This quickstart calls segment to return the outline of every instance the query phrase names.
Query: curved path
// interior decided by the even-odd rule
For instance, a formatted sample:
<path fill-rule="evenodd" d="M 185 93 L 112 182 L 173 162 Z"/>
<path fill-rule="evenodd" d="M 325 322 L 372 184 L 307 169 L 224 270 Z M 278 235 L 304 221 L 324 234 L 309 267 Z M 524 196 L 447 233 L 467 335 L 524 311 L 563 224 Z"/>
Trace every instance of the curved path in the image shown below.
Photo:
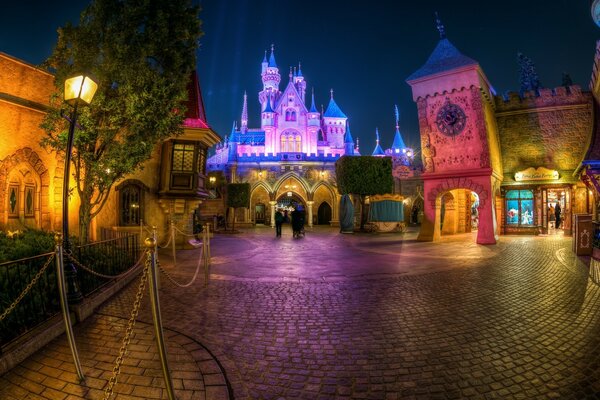
<path fill-rule="evenodd" d="M 230 392 L 215 393 L 205 398 L 268 399 L 386 399 L 403 398 L 442 399 L 461 398 L 484 399 L 600 399 L 600 288 L 589 279 L 587 264 L 572 254 L 570 237 L 502 237 L 497 246 L 476 246 L 472 235 L 463 235 L 437 243 L 416 243 L 415 234 L 339 235 L 336 230 L 315 228 L 302 239 L 293 239 L 289 230 L 278 240 L 270 228 L 259 228 L 236 235 L 216 235 L 212 243 L 211 283 L 205 288 L 201 279 L 190 288 L 180 289 L 163 279 L 161 299 L 165 327 L 202 343 L 223 368 Z M 198 250 L 178 252 L 177 266 L 170 262 L 167 250 L 159 259 L 173 277 L 183 282 L 194 274 Z M 132 293 L 130 288 L 101 311 L 105 315 L 126 317 Z M 151 322 L 147 307 L 140 315 L 140 321 Z"/>

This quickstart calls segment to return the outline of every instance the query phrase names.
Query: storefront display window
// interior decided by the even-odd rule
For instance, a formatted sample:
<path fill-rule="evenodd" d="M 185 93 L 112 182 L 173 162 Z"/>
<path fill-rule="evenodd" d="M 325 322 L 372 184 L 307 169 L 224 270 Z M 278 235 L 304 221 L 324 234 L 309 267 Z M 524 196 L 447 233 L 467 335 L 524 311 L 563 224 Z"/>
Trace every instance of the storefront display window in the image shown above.
<path fill-rule="evenodd" d="M 507 225 L 520 226 L 534 226 L 534 207 L 533 190 L 511 190 L 506 193 L 506 221 Z"/>

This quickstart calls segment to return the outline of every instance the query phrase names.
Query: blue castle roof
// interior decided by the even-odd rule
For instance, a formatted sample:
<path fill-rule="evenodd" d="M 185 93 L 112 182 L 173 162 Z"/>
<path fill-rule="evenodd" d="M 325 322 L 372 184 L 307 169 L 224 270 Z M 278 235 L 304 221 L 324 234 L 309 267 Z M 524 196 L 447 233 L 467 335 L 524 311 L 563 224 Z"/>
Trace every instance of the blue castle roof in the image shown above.
<path fill-rule="evenodd" d="M 274 48 L 272 47 L 270 56 L 269 61 L 269 67 L 277 68 L 277 67 L 274 54 Z"/>
<path fill-rule="evenodd" d="M 392 149 L 402 149 L 406 148 L 406 146 L 403 140 L 400 132 L 398 127 L 396 127 L 395 137 L 394 138 L 392 146 Z"/>
<path fill-rule="evenodd" d="M 230 142 L 234 142 L 239 144 L 248 145 L 264 145 L 265 141 L 265 131 L 250 131 L 243 133 L 239 132 L 233 132 L 230 137 Z"/>
<path fill-rule="evenodd" d="M 344 141 L 344 143 L 354 143 L 354 141 L 350 130 L 349 123 L 347 123 L 346 126 L 346 131 Z"/>
<path fill-rule="evenodd" d="M 334 100 L 332 96 L 329 103 L 329 104 L 323 116 L 325 117 L 340 118 L 347 118 L 347 117 L 341 110 Z"/>
<path fill-rule="evenodd" d="M 471 65 L 478 65 L 478 62 L 464 55 L 446 38 L 442 38 L 434 50 L 425 64 L 406 79 L 408 81 L 415 80 L 427 76 L 436 74 L 441 72 L 448 71 L 461 67 Z"/>

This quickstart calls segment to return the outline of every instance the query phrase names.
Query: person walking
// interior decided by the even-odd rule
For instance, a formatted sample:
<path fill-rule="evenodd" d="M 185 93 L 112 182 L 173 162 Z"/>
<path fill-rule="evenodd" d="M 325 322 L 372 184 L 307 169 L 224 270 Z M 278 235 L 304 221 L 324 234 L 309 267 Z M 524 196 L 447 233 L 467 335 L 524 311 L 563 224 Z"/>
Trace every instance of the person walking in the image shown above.
<path fill-rule="evenodd" d="M 278 209 L 275 214 L 275 221 L 276 233 L 276 237 L 281 237 L 282 229 L 282 225 L 284 218 L 284 217 L 280 210 Z"/>
<path fill-rule="evenodd" d="M 559 203 L 557 202 L 556 204 L 554 214 L 555 212 L 555 225 L 556 229 L 559 229 L 562 221 L 561 220 L 561 207 Z"/>

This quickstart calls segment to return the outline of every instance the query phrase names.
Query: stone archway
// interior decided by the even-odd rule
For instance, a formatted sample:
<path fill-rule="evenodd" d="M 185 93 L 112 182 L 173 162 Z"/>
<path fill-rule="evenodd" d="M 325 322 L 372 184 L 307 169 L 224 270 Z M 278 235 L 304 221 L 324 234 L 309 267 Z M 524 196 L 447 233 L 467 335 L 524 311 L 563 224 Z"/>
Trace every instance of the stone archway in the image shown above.
<path fill-rule="evenodd" d="M 33 213 L 26 213 L 32 217 L 33 226 L 47 230 L 52 230 L 51 213 L 49 199 L 49 188 L 50 178 L 48 170 L 36 152 L 26 146 L 25 148 L 20 149 L 10 156 L 4 159 L 0 164 L 0 222 L 5 225 L 8 221 L 8 192 L 11 179 L 21 182 L 30 182 L 32 200 Z M 21 203 L 25 208 L 26 200 L 28 194 L 27 189 L 22 187 L 23 200 Z M 25 213 L 23 210 L 23 221 L 25 217 Z"/>
<path fill-rule="evenodd" d="M 479 199 L 477 241 L 478 244 L 495 244 L 497 236 L 496 212 L 492 194 L 492 177 L 483 175 L 482 176 L 454 178 L 446 178 L 430 179 L 424 180 L 424 191 L 426 195 L 424 203 L 424 217 L 418 239 L 422 241 L 435 241 L 440 239 L 442 233 L 441 224 L 442 199 L 444 194 L 456 189 L 466 189 L 476 193 Z"/>
<path fill-rule="evenodd" d="M 329 202 L 324 201 L 319 205 L 317 213 L 317 224 L 320 225 L 329 225 L 331 221 L 332 217 L 332 207 L 327 203 Z"/>

